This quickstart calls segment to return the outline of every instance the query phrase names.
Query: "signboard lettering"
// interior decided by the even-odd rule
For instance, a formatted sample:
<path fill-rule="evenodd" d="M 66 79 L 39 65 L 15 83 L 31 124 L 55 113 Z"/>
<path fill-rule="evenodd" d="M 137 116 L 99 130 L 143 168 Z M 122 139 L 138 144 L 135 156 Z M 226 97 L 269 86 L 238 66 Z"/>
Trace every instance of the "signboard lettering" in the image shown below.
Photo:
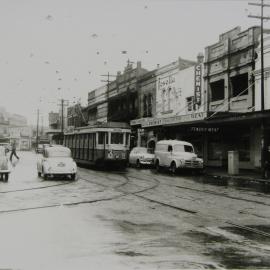
<path fill-rule="evenodd" d="M 203 65 L 199 64 L 195 66 L 195 75 L 194 96 L 194 104 L 198 105 L 199 107 L 201 104 L 201 90 L 202 84 L 201 86 L 202 74 L 202 66 Z"/>

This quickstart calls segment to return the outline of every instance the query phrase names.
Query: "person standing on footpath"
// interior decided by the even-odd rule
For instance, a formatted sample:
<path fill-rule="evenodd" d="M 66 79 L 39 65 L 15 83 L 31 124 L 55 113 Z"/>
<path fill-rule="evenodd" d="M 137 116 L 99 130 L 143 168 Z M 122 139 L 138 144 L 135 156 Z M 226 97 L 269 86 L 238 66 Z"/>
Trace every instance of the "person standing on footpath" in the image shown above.
<path fill-rule="evenodd" d="M 11 147 L 12 147 L 10 156 L 10 160 L 12 163 L 12 159 L 13 155 L 19 160 L 19 157 L 17 156 L 16 149 L 16 141 L 13 141 Z"/>

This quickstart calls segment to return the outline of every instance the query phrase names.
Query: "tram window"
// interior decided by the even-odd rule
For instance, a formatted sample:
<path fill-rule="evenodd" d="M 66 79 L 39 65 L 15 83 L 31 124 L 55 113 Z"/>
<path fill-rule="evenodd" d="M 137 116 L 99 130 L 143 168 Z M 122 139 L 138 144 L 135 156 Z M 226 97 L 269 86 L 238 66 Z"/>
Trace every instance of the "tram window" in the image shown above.
<path fill-rule="evenodd" d="M 125 138 L 125 145 L 128 146 L 129 146 L 129 137 L 130 139 L 129 133 L 125 133 L 126 137 Z"/>
<path fill-rule="evenodd" d="M 104 144 L 104 140 L 105 132 L 98 132 L 98 144 Z"/>
<path fill-rule="evenodd" d="M 109 133 L 108 132 L 104 135 L 106 135 L 106 144 L 109 144 Z"/>
<path fill-rule="evenodd" d="M 111 133 L 111 144 L 123 144 L 124 135 L 123 133 L 119 133 L 113 132 L 115 133 Z"/>

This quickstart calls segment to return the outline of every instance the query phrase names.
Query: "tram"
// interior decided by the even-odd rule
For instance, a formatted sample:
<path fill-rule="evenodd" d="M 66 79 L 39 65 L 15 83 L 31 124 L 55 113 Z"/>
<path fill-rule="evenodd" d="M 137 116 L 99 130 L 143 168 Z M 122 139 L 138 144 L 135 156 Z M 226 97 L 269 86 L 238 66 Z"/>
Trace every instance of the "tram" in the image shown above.
<path fill-rule="evenodd" d="M 120 122 L 109 122 L 105 123 L 98 123 L 90 126 L 75 128 L 73 131 L 64 133 L 64 145 L 71 149 L 72 154 L 73 158 L 78 164 L 93 165 L 97 165 L 101 166 L 103 165 L 112 164 L 123 167 L 127 165 L 128 161 L 128 157 L 130 145 L 130 134 L 131 132 L 130 127 L 128 124 Z"/>

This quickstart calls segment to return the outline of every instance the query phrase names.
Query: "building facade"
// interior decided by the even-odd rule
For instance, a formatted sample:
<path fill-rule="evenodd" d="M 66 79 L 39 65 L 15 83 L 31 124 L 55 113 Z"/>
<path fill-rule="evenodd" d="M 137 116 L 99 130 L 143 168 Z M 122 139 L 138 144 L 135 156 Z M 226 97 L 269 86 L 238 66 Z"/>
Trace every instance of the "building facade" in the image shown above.
<path fill-rule="evenodd" d="M 179 58 L 177 61 L 162 67 L 160 67 L 150 73 L 148 77 L 148 82 L 144 80 L 147 76 L 142 77 L 141 90 L 141 107 L 146 108 L 143 97 L 151 97 L 153 101 L 150 106 L 152 107 L 151 114 L 145 113 L 145 109 L 142 111 L 141 118 L 131 121 L 131 126 L 137 130 L 137 145 L 144 146 L 154 149 L 156 141 L 163 139 L 184 139 L 187 134 L 186 129 L 182 127 L 184 123 L 196 122 L 204 117 L 203 69 L 203 56 L 199 54 L 200 62 L 196 62 Z"/>
<path fill-rule="evenodd" d="M 258 98 L 255 88 L 254 72 L 256 60 L 258 56 L 257 51 L 259 45 L 260 27 L 251 27 L 242 32 L 239 26 L 229 31 L 220 35 L 218 43 L 216 43 L 205 48 L 205 90 L 207 94 L 207 110 L 208 114 L 207 121 L 207 126 L 217 130 L 217 132 L 207 134 L 207 154 L 204 158 L 209 166 L 227 166 L 228 162 L 228 151 L 238 151 L 240 168 L 251 169 L 261 166 L 260 161 L 261 153 L 260 128 L 254 119 L 253 113 L 255 110 L 256 99 Z"/>

